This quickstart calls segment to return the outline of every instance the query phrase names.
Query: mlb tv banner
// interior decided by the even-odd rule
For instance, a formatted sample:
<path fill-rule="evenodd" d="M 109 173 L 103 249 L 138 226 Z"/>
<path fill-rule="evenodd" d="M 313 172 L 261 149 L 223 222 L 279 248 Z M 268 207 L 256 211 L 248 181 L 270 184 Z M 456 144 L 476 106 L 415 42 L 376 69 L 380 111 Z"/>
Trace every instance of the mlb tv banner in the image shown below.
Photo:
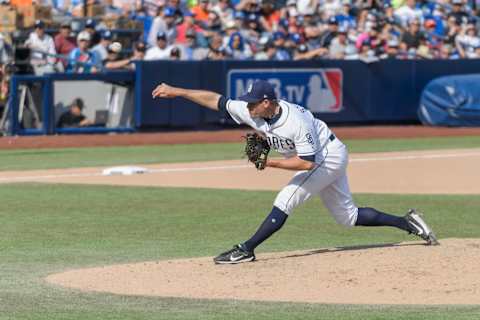
<path fill-rule="evenodd" d="M 315 113 L 335 113 L 340 112 L 343 108 L 343 74 L 341 69 L 335 68 L 282 69 L 232 69 L 228 72 L 227 79 L 227 96 L 235 99 L 247 92 L 248 87 L 256 80 L 265 80 L 271 83 L 275 89 L 278 98 L 297 104 L 306 108 Z"/>

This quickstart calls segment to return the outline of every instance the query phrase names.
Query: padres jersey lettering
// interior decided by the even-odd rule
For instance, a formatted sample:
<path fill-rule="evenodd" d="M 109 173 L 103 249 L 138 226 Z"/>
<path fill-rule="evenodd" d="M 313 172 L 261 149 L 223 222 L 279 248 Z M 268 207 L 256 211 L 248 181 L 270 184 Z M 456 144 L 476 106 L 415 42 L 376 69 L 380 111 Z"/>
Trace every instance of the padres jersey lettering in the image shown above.
<path fill-rule="evenodd" d="M 279 119 L 273 123 L 269 123 L 268 120 L 257 118 L 252 118 L 249 113 L 246 102 L 235 100 L 228 100 L 226 104 L 226 108 L 231 117 L 239 124 L 246 124 L 265 135 L 270 146 L 278 152 L 286 157 L 290 157 L 295 155 L 304 156 L 317 155 L 316 159 L 321 161 L 321 152 L 324 146 L 329 142 L 329 138 L 332 134 L 324 122 L 314 117 L 311 112 L 299 106 L 283 100 L 278 101 L 281 109 L 281 115 Z"/>

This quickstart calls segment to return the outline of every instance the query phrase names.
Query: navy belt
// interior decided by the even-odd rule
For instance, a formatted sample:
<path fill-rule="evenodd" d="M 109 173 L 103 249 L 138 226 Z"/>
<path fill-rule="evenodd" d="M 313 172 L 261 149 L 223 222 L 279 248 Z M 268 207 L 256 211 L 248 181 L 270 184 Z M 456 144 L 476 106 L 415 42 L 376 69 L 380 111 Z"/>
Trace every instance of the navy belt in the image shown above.
<path fill-rule="evenodd" d="M 329 138 L 330 141 L 334 141 L 336 138 L 337 137 L 333 134 L 331 134 Z"/>

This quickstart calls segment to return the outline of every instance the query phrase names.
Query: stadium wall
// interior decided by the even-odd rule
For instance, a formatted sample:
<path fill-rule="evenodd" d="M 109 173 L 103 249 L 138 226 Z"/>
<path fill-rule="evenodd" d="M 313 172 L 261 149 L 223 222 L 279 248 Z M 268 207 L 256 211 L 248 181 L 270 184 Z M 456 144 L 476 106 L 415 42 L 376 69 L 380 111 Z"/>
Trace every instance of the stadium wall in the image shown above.
<path fill-rule="evenodd" d="M 111 72 L 103 74 L 89 75 L 55 74 L 41 77 L 25 76 L 14 76 L 11 89 L 14 93 L 10 100 L 13 107 L 10 117 L 12 124 L 10 128 L 10 134 L 39 134 L 130 131 L 154 127 L 189 128 L 196 128 L 213 124 L 233 124 L 232 120 L 225 115 L 201 107 L 183 99 L 151 99 L 151 91 L 161 82 L 188 88 L 212 90 L 231 97 L 237 97 L 244 93 L 250 83 L 256 79 L 266 79 L 274 83 L 278 92 L 281 97 L 312 109 L 317 116 L 330 124 L 401 123 L 418 122 L 417 110 L 423 88 L 432 80 L 438 77 L 447 75 L 480 73 L 480 60 L 389 60 L 367 63 L 361 61 L 317 60 L 279 62 L 269 61 L 177 61 L 147 61 L 137 62 L 135 72 Z M 58 130 L 54 127 L 55 112 L 54 93 L 55 81 L 91 81 L 96 80 L 128 87 L 132 97 L 125 103 L 134 105 L 123 108 L 133 113 L 134 122 L 131 127 L 86 128 Z M 15 119 L 19 114 L 18 84 L 36 80 L 42 84 L 41 94 L 43 103 L 40 112 L 44 119 L 42 127 L 35 129 L 24 128 Z"/>
<path fill-rule="evenodd" d="M 216 91 L 228 96 L 236 97 L 243 93 L 241 89 L 246 90 L 250 82 L 257 78 L 267 79 L 279 85 L 282 96 L 304 106 L 308 106 L 309 85 L 308 80 L 316 73 L 321 80 L 321 86 L 331 91 L 330 96 L 332 106 L 326 106 L 322 112 L 316 112 L 317 116 L 331 124 L 348 123 L 356 124 L 369 123 L 385 123 L 418 122 L 417 110 L 423 88 L 432 80 L 438 77 L 447 75 L 480 73 L 480 60 L 387 60 L 370 63 L 358 61 L 316 60 L 312 61 L 264 62 L 238 61 L 163 62 L 142 62 L 137 65 L 136 85 L 138 90 L 136 100 L 141 107 L 136 119 L 137 127 L 169 126 L 174 127 L 190 127 L 222 122 L 232 122 L 224 115 L 205 109 L 183 99 L 165 99 L 151 100 L 151 92 L 157 84 L 162 82 L 183 87 Z M 324 93 L 316 95 L 321 101 Z M 304 93 L 299 99 L 295 93 Z"/>

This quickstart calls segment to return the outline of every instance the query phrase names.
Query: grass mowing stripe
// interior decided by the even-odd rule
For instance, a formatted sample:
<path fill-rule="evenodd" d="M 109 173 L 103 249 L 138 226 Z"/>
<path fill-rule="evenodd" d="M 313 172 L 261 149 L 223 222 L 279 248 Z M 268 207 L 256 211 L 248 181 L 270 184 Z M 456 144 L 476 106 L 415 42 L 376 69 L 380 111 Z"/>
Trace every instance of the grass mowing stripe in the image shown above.
<path fill-rule="evenodd" d="M 479 319 L 480 306 L 425 307 L 421 306 L 362 306 L 203 300 L 116 296 L 108 294 L 85 293 L 46 285 L 40 279 L 47 274 L 73 268 L 149 260 L 213 255 L 248 237 L 257 227 L 269 210 L 275 194 L 267 191 L 213 190 L 193 189 L 67 185 L 14 184 L 0 186 L 0 319 L 235 319 L 410 319 Z M 283 229 L 259 248 L 259 252 L 276 251 L 391 242 L 416 239 L 402 232 L 386 228 L 356 228 L 347 230 L 334 222 L 318 199 L 314 199 L 299 208 Z M 383 210 L 400 214 L 413 205 L 424 210 L 427 219 L 440 237 L 479 237 L 480 221 L 476 214 L 480 201 L 477 196 L 446 195 L 373 195 L 359 194 L 354 196 L 359 206 L 372 205 Z"/>
<path fill-rule="evenodd" d="M 220 144 L 165 145 L 118 147 L 79 148 L 24 150 L 0 150 L 0 171 L 11 170 L 23 170 L 101 166 L 112 166 L 119 165 L 203 161 L 240 159 L 243 155 L 244 144 L 238 143 L 222 143 Z M 439 149 L 464 148 L 480 147 L 480 137 L 440 137 L 438 138 L 392 139 L 347 140 L 345 142 L 352 153 Z"/>

